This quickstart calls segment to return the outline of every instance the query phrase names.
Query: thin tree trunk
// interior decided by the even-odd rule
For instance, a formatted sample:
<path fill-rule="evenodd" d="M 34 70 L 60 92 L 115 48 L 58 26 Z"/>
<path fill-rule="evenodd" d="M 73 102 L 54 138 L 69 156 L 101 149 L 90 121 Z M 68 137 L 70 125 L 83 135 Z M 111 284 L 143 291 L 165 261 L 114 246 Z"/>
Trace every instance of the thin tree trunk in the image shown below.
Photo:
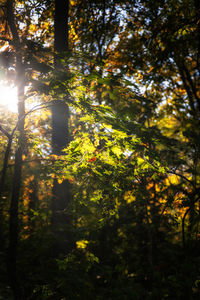
<path fill-rule="evenodd" d="M 9 134 L 0 124 L 0 130 L 6 135 L 8 139 L 8 143 L 6 149 L 3 162 L 3 167 L 1 172 L 0 187 L 0 200 L 2 197 L 2 195 L 4 191 L 5 185 L 6 173 L 7 171 L 9 158 L 11 150 L 12 143 L 15 132 L 18 127 L 18 122 L 17 124 L 14 129 L 13 129 L 11 134 Z"/>
<path fill-rule="evenodd" d="M 24 146 L 24 107 L 23 94 L 24 90 L 22 85 L 18 85 L 18 116 L 20 121 L 19 124 L 19 144 L 15 154 L 15 159 L 14 172 L 13 181 L 12 194 L 10 206 L 9 232 L 8 260 L 8 271 L 11 284 L 15 297 L 15 299 L 19 299 L 19 287 L 17 277 L 16 263 L 17 259 L 17 246 L 19 233 L 18 226 L 18 212 L 20 193 L 21 186 L 22 164 L 22 157 Z M 23 74 L 17 70 L 17 76 L 23 76 Z"/>
<path fill-rule="evenodd" d="M 17 268 L 17 253 L 19 232 L 18 225 L 18 212 L 20 193 L 21 186 L 22 164 L 22 158 L 24 146 L 25 137 L 24 132 L 24 117 L 25 113 L 24 100 L 24 95 L 25 75 L 22 57 L 20 53 L 20 41 L 15 22 L 13 8 L 14 0 L 7 0 L 7 11 L 8 23 L 13 39 L 13 44 L 15 48 L 16 54 L 16 82 L 18 93 L 18 128 L 19 134 L 18 147 L 15 154 L 15 160 L 13 181 L 12 194 L 10 206 L 9 233 L 9 241 L 7 259 L 8 275 L 13 292 L 15 300 L 22 299 L 21 292 L 21 288 L 18 281 Z"/>
<path fill-rule="evenodd" d="M 6 172 L 8 164 L 9 157 L 11 148 L 12 140 L 9 136 L 8 141 L 8 143 L 6 149 L 4 157 L 3 166 L 1 174 L 0 187 L 0 200 L 1 200 L 4 189 L 6 174 Z"/>
<path fill-rule="evenodd" d="M 4 221 L 3 206 L 3 198 L 2 198 L 5 187 L 6 171 L 7 171 L 8 163 L 11 148 L 12 140 L 12 139 L 9 135 L 8 137 L 8 142 L 5 153 L 4 157 L 3 166 L 1 173 L 0 186 L 0 199 L 1 203 L 0 208 L 0 227 L 3 228 Z M 1 248 L 4 249 L 5 245 L 5 235 L 3 230 L 1 230 L 0 233 L 0 238 Z"/>

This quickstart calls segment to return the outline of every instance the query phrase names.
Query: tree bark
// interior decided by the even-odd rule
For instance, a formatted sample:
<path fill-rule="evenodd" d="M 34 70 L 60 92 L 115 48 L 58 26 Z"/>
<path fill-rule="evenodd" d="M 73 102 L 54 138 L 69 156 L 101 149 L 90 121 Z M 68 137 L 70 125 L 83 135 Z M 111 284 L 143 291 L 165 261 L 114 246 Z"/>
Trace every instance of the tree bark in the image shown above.
<path fill-rule="evenodd" d="M 55 0 L 55 5 L 54 24 L 54 49 L 57 54 L 61 54 L 68 51 L 68 28 L 69 8 L 69 0 Z"/>
<path fill-rule="evenodd" d="M 14 13 L 13 9 L 14 1 L 12 0 L 7 0 L 7 15 L 8 23 L 13 40 L 13 45 L 15 49 L 16 53 L 16 82 L 18 94 L 18 128 L 19 134 L 18 147 L 15 154 L 15 160 L 13 182 L 12 193 L 10 207 L 9 232 L 9 240 L 7 257 L 7 261 L 8 275 L 15 300 L 22 299 L 21 290 L 20 286 L 18 282 L 17 269 L 17 253 L 19 232 L 18 225 L 18 212 L 20 193 L 21 185 L 22 163 L 22 158 L 24 146 L 25 137 L 24 130 L 24 119 L 25 113 L 24 96 L 25 74 L 24 70 L 23 59 L 20 50 L 20 40 L 15 22 Z"/>
<path fill-rule="evenodd" d="M 64 70 L 60 61 L 60 60 L 64 54 L 68 53 L 68 29 L 69 7 L 69 1 L 63 0 L 55 0 L 54 28 L 54 47 L 55 53 L 54 62 L 55 70 L 58 74 Z M 69 109 L 67 104 L 62 100 L 56 99 L 52 108 L 52 153 L 59 156 L 63 154 L 63 149 L 68 146 L 69 140 L 68 122 L 69 116 Z M 53 193 L 52 206 L 52 224 L 56 225 L 60 223 L 64 224 L 67 221 L 65 217 L 64 211 L 70 200 L 69 182 L 63 181 L 60 185 L 56 179 L 54 181 L 52 193 Z"/>
<path fill-rule="evenodd" d="M 4 191 L 4 188 L 6 176 L 6 172 L 7 170 L 9 157 L 11 149 L 12 139 L 9 135 L 8 140 L 8 142 L 5 153 L 4 157 L 3 166 L 1 173 L 0 188 L 0 200 L 1 202 L 2 195 Z"/>

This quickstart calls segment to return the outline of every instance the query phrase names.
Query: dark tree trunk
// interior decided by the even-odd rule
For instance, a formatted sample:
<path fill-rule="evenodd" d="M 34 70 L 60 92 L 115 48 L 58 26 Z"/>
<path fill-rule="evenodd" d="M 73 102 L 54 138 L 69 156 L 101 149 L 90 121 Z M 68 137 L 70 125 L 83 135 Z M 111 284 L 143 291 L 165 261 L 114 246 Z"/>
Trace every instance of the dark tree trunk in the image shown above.
<path fill-rule="evenodd" d="M 19 134 L 18 148 L 15 154 L 15 160 L 13 181 L 12 194 L 10 206 L 9 234 L 8 259 L 8 271 L 11 284 L 14 294 L 15 299 L 21 299 L 17 276 L 16 264 L 17 260 L 17 246 L 19 233 L 18 224 L 18 212 L 20 193 L 21 186 L 22 168 L 22 158 L 24 146 L 24 113 L 25 115 L 24 108 L 24 80 L 23 75 L 24 73 L 22 64 L 18 62 L 22 62 L 22 58 L 19 56 L 17 56 L 17 60 L 18 64 L 16 68 L 17 70 L 17 78 L 21 79 L 17 86 L 18 88 L 18 102 Z"/>
<path fill-rule="evenodd" d="M 54 45 L 55 55 L 54 62 L 55 68 L 59 77 L 59 72 L 62 72 L 63 70 L 60 60 L 61 57 L 68 52 L 68 28 L 69 6 L 69 1 L 63 0 L 55 0 L 54 30 Z M 52 153 L 59 156 L 63 154 L 63 149 L 68 146 L 69 141 L 68 120 L 69 116 L 69 112 L 68 105 L 62 100 L 56 99 L 52 108 Z M 52 224 L 57 224 L 61 223 L 64 224 L 67 222 L 64 211 L 68 204 L 70 200 L 69 182 L 65 181 L 60 185 L 55 178 L 53 187 L 52 212 Z"/>
<path fill-rule="evenodd" d="M 69 115 L 68 108 L 67 104 L 60 100 L 55 100 L 52 107 L 52 150 L 53 154 L 57 155 L 61 155 L 63 154 L 63 150 L 68 144 L 69 135 L 68 128 L 68 119 Z"/>
<path fill-rule="evenodd" d="M 68 50 L 68 28 L 69 8 L 69 0 L 55 0 L 55 5 L 54 24 L 54 49 L 58 54 L 63 52 L 67 52 Z"/>
<path fill-rule="evenodd" d="M 17 248 L 19 234 L 18 223 L 18 212 L 20 193 L 21 185 L 22 163 L 22 157 L 24 146 L 25 139 L 24 130 L 24 117 L 25 113 L 24 100 L 24 95 L 25 75 L 22 56 L 21 57 L 20 44 L 20 40 L 18 34 L 14 16 L 13 8 L 14 0 L 7 0 L 7 14 L 8 22 L 11 34 L 13 38 L 13 46 L 15 47 L 16 55 L 16 83 L 18 91 L 18 128 L 19 134 L 18 147 L 15 154 L 15 160 L 13 182 L 12 193 L 10 207 L 9 232 L 9 240 L 7 258 L 8 275 L 15 300 L 22 299 L 21 290 L 18 280 L 17 271 Z"/>
<path fill-rule="evenodd" d="M 4 219 L 3 212 L 3 198 L 2 198 L 5 187 L 6 172 L 7 170 L 9 158 L 11 148 L 12 140 L 11 136 L 8 136 L 8 142 L 5 153 L 4 157 L 3 166 L 1 173 L 0 186 L 0 202 L 1 200 L 0 207 L 0 228 L 3 228 Z M 4 249 L 5 243 L 5 236 L 3 230 L 1 230 L 0 233 L 0 239 L 1 249 Z"/>
<path fill-rule="evenodd" d="M 13 291 L 14 297 L 14 299 L 21 299 L 21 294 L 19 285 L 18 281 L 17 270 L 17 258 L 18 238 L 19 234 L 18 225 L 18 209 L 20 192 L 21 180 L 21 172 L 22 158 L 21 160 L 22 154 L 22 149 L 19 147 L 16 152 L 15 157 L 15 168 L 14 172 L 13 183 L 12 196 L 10 206 L 9 232 L 9 241 L 7 259 L 8 274 L 10 282 L 11 287 Z"/>
<path fill-rule="evenodd" d="M 5 153 L 4 157 L 3 166 L 1 173 L 0 186 L 0 200 L 1 200 L 3 192 L 4 192 L 4 188 L 6 176 L 6 172 L 7 170 L 9 157 L 11 149 L 12 139 L 12 137 L 10 136 L 8 136 L 8 142 Z"/>

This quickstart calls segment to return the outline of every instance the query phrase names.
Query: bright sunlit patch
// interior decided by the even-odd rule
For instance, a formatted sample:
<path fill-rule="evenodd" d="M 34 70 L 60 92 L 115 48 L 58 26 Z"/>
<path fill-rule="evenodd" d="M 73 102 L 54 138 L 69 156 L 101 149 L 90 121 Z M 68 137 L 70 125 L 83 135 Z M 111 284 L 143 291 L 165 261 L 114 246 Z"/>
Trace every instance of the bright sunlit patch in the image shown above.
<path fill-rule="evenodd" d="M 2 105 L 6 107 L 8 109 L 13 112 L 17 112 L 17 91 L 16 87 L 5 85 L 4 86 L 1 82 L 0 84 L 0 105 Z"/>

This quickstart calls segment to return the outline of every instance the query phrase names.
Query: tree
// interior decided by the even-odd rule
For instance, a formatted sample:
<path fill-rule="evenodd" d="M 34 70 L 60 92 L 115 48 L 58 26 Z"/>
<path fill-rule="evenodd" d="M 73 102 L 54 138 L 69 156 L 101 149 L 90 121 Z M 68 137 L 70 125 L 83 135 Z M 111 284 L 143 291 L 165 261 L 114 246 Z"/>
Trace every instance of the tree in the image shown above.
<path fill-rule="evenodd" d="M 69 1 L 55 1 L 54 26 L 54 45 L 55 55 L 54 59 L 55 71 L 58 72 L 58 76 L 66 72 L 65 67 L 64 71 L 61 63 L 61 58 L 69 52 L 68 43 L 68 29 L 69 7 Z M 69 142 L 69 132 L 68 128 L 69 110 L 68 106 L 64 100 L 55 100 L 52 107 L 52 153 L 59 156 L 63 154 L 63 149 L 66 148 Z M 55 178 L 53 189 L 52 218 L 52 224 L 60 223 L 62 218 L 65 224 L 65 215 L 61 216 L 62 212 L 67 206 L 70 200 L 69 184 L 67 180 L 59 184 Z"/>
<path fill-rule="evenodd" d="M 17 256 L 18 229 L 18 212 L 19 198 L 21 185 L 22 161 L 22 157 L 24 149 L 25 138 L 24 129 L 24 117 L 25 113 L 24 98 L 25 76 L 25 72 L 23 63 L 23 59 L 20 53 L 21 49 L 20 45 L 21 43 L 20 38 L 18 34 L 14 16 L 13 7 L 13 1 L 7 0 L 7 18 L 10 31 L 12 36 L 12 40 L 15 51 L 16 63 L 16 73 L 18 93 L 18 118 L 19 142 L 18 147 L 15 154 L 15 166 L 13 180 L 13 186 L 10 207 L 9 235 L 8 258 L 8 273 L 13 291 L 15 299 L 21 299 L 19 284 L 17 278 L 16 262 Z"/>
<path fill-rule="evenodd" d="M 35 103 L 33 108 L 23 113 L 26 127 L 26 156 L 22 156 L 21 192 L 17 202 L 19 230 L 18 235 L 18 254 L 16 260 L 16 246 L 11 254 L 14 261 L 10 268 L 14 270 L 17 262 L 17 274 L 12 272 L 12 286 L 3 275 L 0 288 L 5 299 L 11 296 L 5 287 L 9 285 L 12 289 L 16 299 L 20 297 L 14 278 L 18 277 L 18 284 L 22 298 L 46 299 L 50 298 L 85 299 L 126 299 L 199 298 L 198 276 L 199 242 L 199 125 L 198 89 L 199 39 L 198 4 L 194 1 L 180 2 L 169 0 L 158 3 L 154 1 L 77 1 L 38 1 L 16 1 L 14 8 L 23 66 L 25 71 L 26 85 L 30 87 L 26 94 L 28 107 L 29 99 Z M 2 157 L 6 158 L 2 167 L 3 189 L 2 216 L 5 230 L 3 234 L 5 244 L 12 240 L 7 232 L 8 220 L 13 215 L 6 211 L 13 198 L 9 186 L 14 164 L 15 150 L 19 149 L 20 133 L 16 124 L 9 126 L 8 118 L 1 126 L 1 141 Z M 18 56 L 4 26 L 1 32 L 3 48 L 8 41 L 11 46 L 0 57 L 8 58 L 2 66 L 9 71 L 17 67 L 12 57 Z M 0 250 L 0 264 L 5 273 L 5 255 Z M 6 148 L 11 152 L 8 160 Z"/>

